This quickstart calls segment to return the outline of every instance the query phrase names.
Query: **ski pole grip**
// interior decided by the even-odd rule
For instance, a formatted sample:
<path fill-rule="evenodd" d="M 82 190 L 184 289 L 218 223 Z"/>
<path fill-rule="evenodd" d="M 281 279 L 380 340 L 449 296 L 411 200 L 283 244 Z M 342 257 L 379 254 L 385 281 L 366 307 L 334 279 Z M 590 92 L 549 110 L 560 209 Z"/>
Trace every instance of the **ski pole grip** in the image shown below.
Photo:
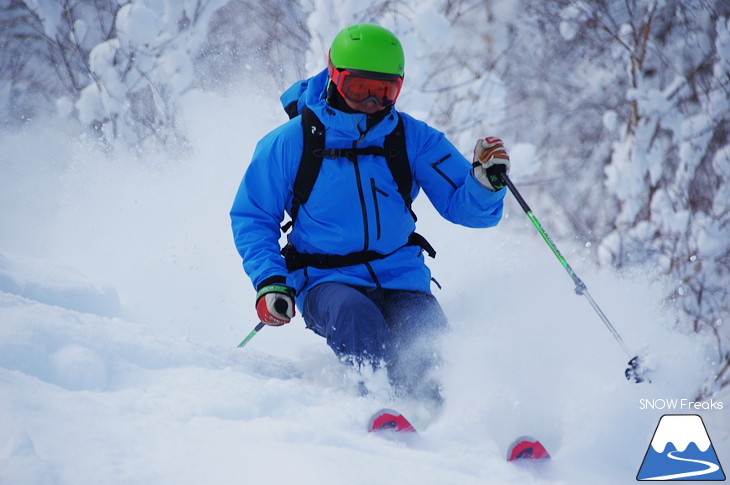
<path fill-rule="evenodd" d="M 531 208 L 529 207 L 527 203 L 519 192 L 514 185 L 506 172 L 504 172 L 499 174 L 500 180 L 502 181 L 503 185 L 507 186 L 510 191 L 513 195 L 516 200 L 525 213 L 529 216 L 532 212 Z"/>

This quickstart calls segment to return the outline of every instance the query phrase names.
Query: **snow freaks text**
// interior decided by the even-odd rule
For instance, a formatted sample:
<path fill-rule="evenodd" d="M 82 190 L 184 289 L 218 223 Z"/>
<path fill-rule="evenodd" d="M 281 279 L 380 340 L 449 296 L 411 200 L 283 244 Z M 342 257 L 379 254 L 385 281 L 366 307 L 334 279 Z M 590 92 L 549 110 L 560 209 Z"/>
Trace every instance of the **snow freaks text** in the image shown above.
<path fill-rule="evenodd" d="M 654 399 L 643 398 L 639 400 L 639 406 L 640 410 L 660 410 L 683 411 L 714 410 L 722 410 L 725 404 L 721 401 L 716 401 L 712 399 L 708 401 L 697 402 L 686 399 L 679 399 L 675 398 L 669 399 L 660 398 Z"/>

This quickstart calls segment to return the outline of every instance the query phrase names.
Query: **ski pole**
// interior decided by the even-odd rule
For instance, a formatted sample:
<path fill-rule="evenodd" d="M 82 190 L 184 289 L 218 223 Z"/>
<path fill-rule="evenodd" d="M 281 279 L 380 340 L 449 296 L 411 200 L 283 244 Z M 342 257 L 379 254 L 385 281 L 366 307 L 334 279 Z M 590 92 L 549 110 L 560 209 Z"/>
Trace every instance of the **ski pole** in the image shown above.
<path fill-rule="evenodd" d="M 578 276 L 554 243 L 515 186 L 505 172 L 501 172 L 500 177 L 503 184 L 507 186 L 521 207 L 541 236 L 573 281 L 575 285 L 575 293 L 580 296 L 585 296 L 592 307 L 614 338 L 619 344 L 625 353 L 630 357 L 629 366 L 625 371 L 625 375 L 628 380 L 633 380 L 638 383 L 648 380 L 639 368 L 640 364 L 640 357 L 632 355 L 621 336 L 613 326 L 607 317 L 589 293 L 585 284 Z"/>
<path fill-rule="evenodd" d="M 259 322 L 255 327 L 237 346 L 237 348 L 241 348 L 245 346 L 265 325 L 263 322 Z"/>

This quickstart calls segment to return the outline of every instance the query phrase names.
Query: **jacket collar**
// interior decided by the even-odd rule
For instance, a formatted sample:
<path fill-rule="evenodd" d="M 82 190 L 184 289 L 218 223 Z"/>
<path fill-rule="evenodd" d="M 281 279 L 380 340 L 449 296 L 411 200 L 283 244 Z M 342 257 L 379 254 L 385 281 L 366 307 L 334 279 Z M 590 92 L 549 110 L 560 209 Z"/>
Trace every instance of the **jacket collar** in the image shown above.
<path fill-rule="evenodd" d="M 326 102 L 326 92 L 328 80 L 328 74 L 326 69 L 308 80 L 307 87 L 302 95 L 304 104 L 310 108 L 322 122 L 327 129 L 327 133 L 331 138 L 351 140 L 362 140 L 361 145 L 365 146 L 370 145 L 369 141 L 383 137 L 388 134 L 397 126 L 398 114 L 394 108 L 377 123 L 367 130 L 367 115 L 363 113 L 349 113 L 335 109 Z"/>

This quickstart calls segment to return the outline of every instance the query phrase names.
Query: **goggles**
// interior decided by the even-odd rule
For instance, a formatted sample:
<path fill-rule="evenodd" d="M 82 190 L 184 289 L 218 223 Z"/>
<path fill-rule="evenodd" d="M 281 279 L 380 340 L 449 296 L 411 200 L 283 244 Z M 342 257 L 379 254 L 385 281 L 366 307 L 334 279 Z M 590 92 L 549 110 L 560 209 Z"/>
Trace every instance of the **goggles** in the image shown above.
<path fill-rule="evenodd" d="M 350 69 L 338 69 L 330 64 L 329 69 L 330 78 L 336 86 L 339 93 L 346 99 L 355 103 L 361 103 L 369 101 L 373 101 L 383 106 L 390 106 L 396 101 L 402 86 L 403 78 L 397 75 Z"/>

